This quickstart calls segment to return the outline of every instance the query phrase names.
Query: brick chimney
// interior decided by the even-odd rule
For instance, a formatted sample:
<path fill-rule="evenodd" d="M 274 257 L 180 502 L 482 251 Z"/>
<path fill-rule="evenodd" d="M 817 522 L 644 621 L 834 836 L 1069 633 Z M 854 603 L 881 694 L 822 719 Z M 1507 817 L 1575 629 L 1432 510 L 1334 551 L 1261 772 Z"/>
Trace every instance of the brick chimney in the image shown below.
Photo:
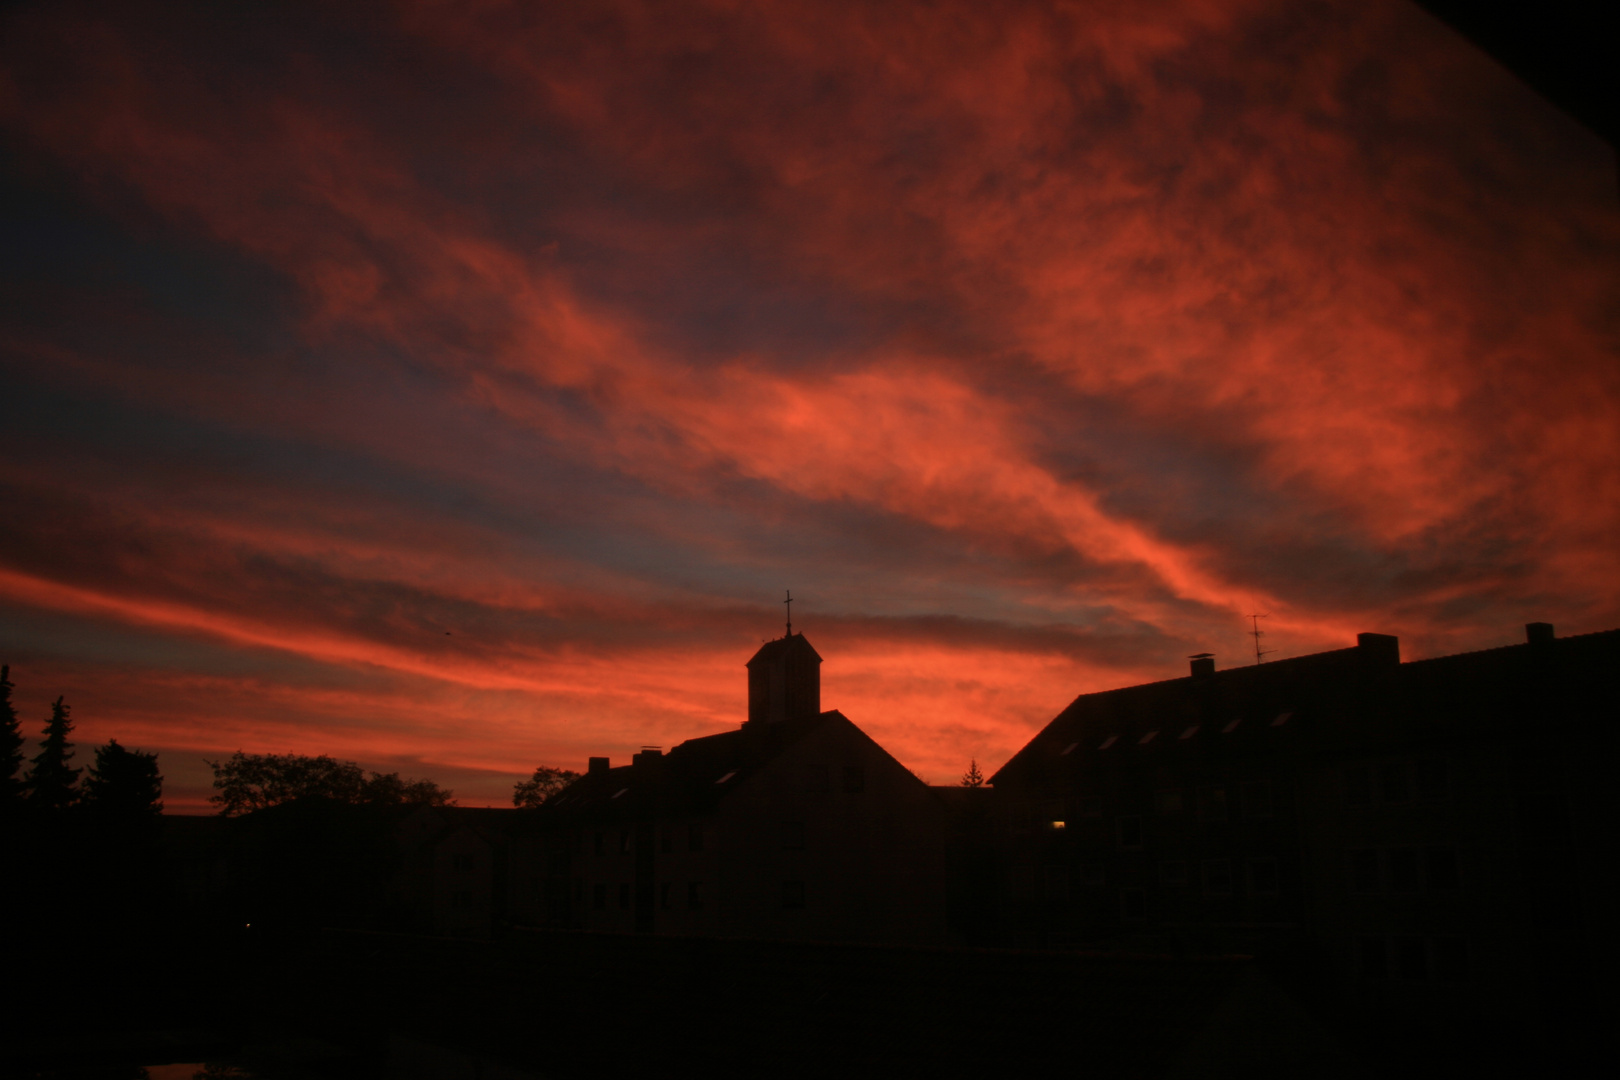
<path fill-rule="evenodd" d="M 588 760 L 588 775 L 593 776 L 602 776 L 608 774 L 610 767 L 610 758 L 606 757 L 590 757 Z"/>
<path fill-rule="evenodd" d="M 1216 670 L 1214 656 L 1208 653 L 1202 653 L 1189 656 L 1191 677 L 1212 677 Z"/>
<path fill-rule="evenodd" d="M 1534 645 L 1544 645 L 1552 643 L 1555 639 L 1554 628 L 1553 624 L 1542 622 L 1532 622 L 1525 625 L 1527 643 Z"/>

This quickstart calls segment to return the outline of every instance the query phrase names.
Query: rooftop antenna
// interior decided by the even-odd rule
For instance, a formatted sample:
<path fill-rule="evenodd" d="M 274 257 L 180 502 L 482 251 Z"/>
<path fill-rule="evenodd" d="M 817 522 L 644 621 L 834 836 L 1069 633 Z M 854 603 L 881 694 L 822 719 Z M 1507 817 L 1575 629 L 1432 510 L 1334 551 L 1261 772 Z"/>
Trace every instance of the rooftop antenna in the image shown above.
<path fill-rule="evenodd" d="M 792 636 L 791 621 L 791 605 L 792 599 L 790 590 L 786 590 L 786 598 L 784 602 L 786 606 L 787 613 L 786 626 L 786 636 L 790 638 Z"/>
<path fill-rule="evenodd" d="M 1261 663 L 1263 656 L 1272 653 L 1276 650 L 1262 650 L 1260 640 L 1265 632 L 1258 630 L 1258 619 L 1268 617 L 1268 614 L 1252 614 L 1249 616 L 1253 628 L 1249 633 L 1255 640 L 1255 655 L 1257 664 Z"/>

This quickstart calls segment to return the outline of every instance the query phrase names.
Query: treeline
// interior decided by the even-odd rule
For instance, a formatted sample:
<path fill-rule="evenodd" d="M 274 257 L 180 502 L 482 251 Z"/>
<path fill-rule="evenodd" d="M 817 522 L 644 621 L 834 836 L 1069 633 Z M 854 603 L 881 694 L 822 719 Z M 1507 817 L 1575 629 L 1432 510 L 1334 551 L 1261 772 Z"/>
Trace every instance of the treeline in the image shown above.
<path fill-rule="evenodd" d="M 24 735 L 12 697 L 14 686 L 9 677 L 9 666 L 0 666 L 0 801 L 12 823 L 29 822 L 41 825 L 62 822 L 71 817 L 86 818 L 101 825 L 139 828 L 155 825 L 162 810 L 162 780 L 156 754 L 126 749 L 115 740 L 96 748 L 90 771 L 71 765 L 75 755 L 70 708 L 62 695 L 57 698 L 44 725 L 40 750 L 24 770 Z"/>

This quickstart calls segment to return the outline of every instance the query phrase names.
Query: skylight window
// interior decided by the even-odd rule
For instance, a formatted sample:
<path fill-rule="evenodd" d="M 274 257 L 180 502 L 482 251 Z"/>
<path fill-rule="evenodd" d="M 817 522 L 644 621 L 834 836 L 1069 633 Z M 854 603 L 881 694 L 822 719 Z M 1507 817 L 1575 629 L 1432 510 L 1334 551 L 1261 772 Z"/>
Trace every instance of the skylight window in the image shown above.
<path fill-rule="evenodd" d="M 1071 742 L 1060 754 L 1060 756 L 1067 756 L 1079 746 L 1079 742 Z"/>
<path fill-rule="evenodd" d="M 1190 726 L 1183 731 L 1179 737 L 1182 741 L 1190 738 L 1200 730 L 1200 725 L 1194 725 Z"/>
<path fill-rule="evenodd" d="M 1283 711 L 1271 723 L 1271 727 L 1280 727 L 1287 723 L 1293 715 L 1291 711 Z"/>
<path fill-rule="evenodd" d="M 732 770 L 723 775 L 716 781 L 716 785 L 724 784 L 736 775 L 737 770 Z"/>
<path fill-rule="evenodd" d="M 623 788 L 616 792 L 611 798 L 616 799 L 628 792 L 629 788 Z"/>
<path fill-rule="evenodd" d="M 1139 739 L 1139 745 L 1146 745 L 1154 740 L 1159 733 L 1156 729 L 1147 733 Z"/>
<path fill-rule="evenodd" d="M 1241 722 L 1241 718 L 1235 718 L 1223 727 L 1222 732 L 1224 734 L 1231 733 L 1238 727 Z"/>
<path fill-rule="evenodd" d="M 1101 750 L 1105 750 L 1109 748 L 1117 741 L 1118 737 L 1117 735 L 1110 735 L 1101 743 L 1098 749 Z"/>

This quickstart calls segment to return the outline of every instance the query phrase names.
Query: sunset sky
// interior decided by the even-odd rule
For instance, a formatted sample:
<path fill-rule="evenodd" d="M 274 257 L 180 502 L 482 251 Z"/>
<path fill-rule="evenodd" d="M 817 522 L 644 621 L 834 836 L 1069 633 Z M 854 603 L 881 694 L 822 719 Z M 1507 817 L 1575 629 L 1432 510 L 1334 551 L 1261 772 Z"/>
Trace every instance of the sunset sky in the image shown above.
<path fill-rule="evenodd" d="M 21 3 L 0 14 L 0 645 L 32 736 L 59 693 L 73 706 L 81 757 L 107 738 L 159 753 L 171 810 L 202 810 L 212 758 L 236 751 L 322 753 L 441 781 L 469 805 L 504 803 L 521 774 L 725 730 L 745 718 L 744 661 L 783 626 L 782 596 L 823 659 L 823 697 L 930 782 L 953 782 L 975 757 L 989 774 L 1078 693 L 1185 674 L 1188 653 L 1252 664 L 1251 612 L 1277 658 L 1351 645 L 1358 630 L 1399 634 L 1405 659 L 1514 643 L 1533 619 L 1570 634 L 1620 626 L 1620 203 L 1613 151 L 1416 6 L 1393 0 L 1182 0 L 1165 3 L 422 3 L 389 4 Z"/>

